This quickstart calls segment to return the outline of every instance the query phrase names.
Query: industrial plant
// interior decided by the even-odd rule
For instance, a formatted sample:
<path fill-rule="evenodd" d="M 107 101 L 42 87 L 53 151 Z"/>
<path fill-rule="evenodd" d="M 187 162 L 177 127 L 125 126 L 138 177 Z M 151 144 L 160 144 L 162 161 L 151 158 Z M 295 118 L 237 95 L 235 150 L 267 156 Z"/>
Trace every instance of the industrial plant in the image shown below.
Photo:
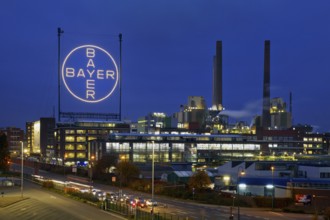
<path fill-rule="evenodd" d="M 213 95 L 211 108 L 207 106 L 204 96 L 189 96 L 186 104 L 179 106 L 178 111 L 170 115 L 160 112 L 153 112 L 141 117 L 135 122 L 121 120 L 121 114 L 114 114 L 62 112 L 59 108 L 59 118 L 66 118 L 70 120 L 57 120 L 53 117 L 45 118 L 35 121 L 26 123 L 26 136 L 21 129 L 11 128 L 2 129 L 8 136 L 10 150 L 12 158 L 19 157 L 20 148 L 24 143 L 24 157 L 46 164 L 67 167 L 79 168 L 88 170 L 91 180 L 93 165 L 107 155 L 117 155 L 119 159 L 136 164 L 144 173 L 144 178 L 150 178 L 150 167 L 154 162 L 156 166 L 169 167 L 178 166 L 190 172 L 200 169 L 207 170 L 212 174 L 215 188 L 223 188 L 246 180 L 245 184 L 249 184 L 244 192 L 258 194 L 267 194 L 271 193 L 277 197 L 282 197 L 293 193 L 289 188 L 289 184 L 301 187 L 305 190 L 311 188 L 316 189 L 319 183 L 324 185 L 322 189 L 329 189 L 330 166 L 329 147 L 330 134 L 314 133 L 310 125 L 292 124 L 292 95 L 290 94 L 289 112 L 286 103 L 281 97 L 271 98 L 270 89 L 270 58 L 271 54 L 270 41 L 266 40 L 264 44 L 264 72 L 263 76 L 262 113 L 253 118 L 251 123 L 240 121 L 232 121 L 223 103 L 222 90 L 222 41 L 216 41 L 216 51 L 213 60 Z M 240 169 L 249 170 L 249 174 L 245 178 L 238 179 L 234 177 Z M 310 178 L 318 179 L 308 185 L 301 186 L 301 178 Z M 253 178 L 259 175 L 265 177 L 258 186 L 253 185 Z M 270 175 L 277 186 L 272 185 L 271 190 L 263 190 L 268 184 Z M 160 173 L 155 178 L 160 179 L 171 173 Z"/>

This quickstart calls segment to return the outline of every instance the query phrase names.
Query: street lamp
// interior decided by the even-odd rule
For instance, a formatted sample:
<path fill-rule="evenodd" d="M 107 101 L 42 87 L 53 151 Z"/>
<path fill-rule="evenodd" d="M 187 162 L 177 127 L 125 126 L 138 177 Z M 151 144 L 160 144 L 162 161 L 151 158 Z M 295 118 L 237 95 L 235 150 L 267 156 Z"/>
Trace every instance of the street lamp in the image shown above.
<path fill-rule="evenodd" d="M 123 174 L 122 176 L 123 168 L 123 164 L 126 163 L 126 157 L 125 155 L 121 155 L 120 158 L 119 162 L 121 163 L 121 168 L 119 176 L 120 180 L 119 195 L 120 198 L 122 198 L 122 182 Z"/>
<path fill-rule="evenodd" d="M 152 217 L 151 219 L 153 220 L 154 218 L 154 141 L 152 141 L 152 204 L 151 217 Z"/>
<path fill-rule="evenodd" d="M 67 156 L 67 155 L 65 152 L 63 159 L 63 173 L 65 177 L 65 163 Z"/>
<path fill-rule="evenodd" d="M 21 197 L 23 197 L 23 164 L 24 166 L 23 159 L 24 155 L 23 148 L 23 141 L 21 141 Z"/>
<path fill-rule="evenodd" d="M 237 207 L 238 220 L 240 219 L 240 207 L 239 192 L 239 182 L 240 176 L 245 175 L 245 171 L 244 171 L 243 167 L 239 166 L 241 167 L 238 167 L 237 180 L 237 205 L 238 209 Z"/>
<path fill-rule="evenodd" d="M 274 182 L 274 173 L 275 167 L 273 166 L 271 166 L 272 176 L 272 211 L 274 208 L 274 195 L 275 191 Z"/>
<path fill-rule="evenodd" d="M 92 190 L 92 180 L 93 176 L 92 178 L 93 174 L 93 161 L 95 158 L 95 156 L 93 155 L 91 155 L 90 160 L 90 165 L 89 163 L 90 169 L 90 190 Z"/>

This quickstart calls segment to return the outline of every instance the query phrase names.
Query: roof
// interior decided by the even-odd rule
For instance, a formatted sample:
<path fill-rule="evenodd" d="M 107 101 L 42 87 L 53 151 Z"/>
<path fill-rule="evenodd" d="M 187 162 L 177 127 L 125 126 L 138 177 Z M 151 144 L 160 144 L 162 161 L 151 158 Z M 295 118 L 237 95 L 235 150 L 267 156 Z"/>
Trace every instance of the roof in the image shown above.
<path fill-rule="evenodd" d="M 172 173 L 174 173 L 179 177 L 189 177 L 193 175 L 193 172 L 191 171 L 175 171 Z"/>
<path fill-rule="evenodd" d="M 277 186 L 287 186 L 287 183 L 319 183 L 330 184 L 330 179 L 320 179 L 300 178 L 278 178 L 266 177 L 262 178 L 258 177 L 242 177 L 239 179 L 239 183 L 242 184 L 253 185 L 258 186 L 263 186 L 269 184 L 273 184 Z"/>
<path fill-rule="evenodd" d="M 177 175 L 177 176 L 182 178 L 186 177 L 190 177 L 196 172 L 190 171 L 174 171 L 173 173 Z M 206 171 L 206 173 L 207 173 L 209 177 L 213 177 L 213 174 L 210 172 Z"/>

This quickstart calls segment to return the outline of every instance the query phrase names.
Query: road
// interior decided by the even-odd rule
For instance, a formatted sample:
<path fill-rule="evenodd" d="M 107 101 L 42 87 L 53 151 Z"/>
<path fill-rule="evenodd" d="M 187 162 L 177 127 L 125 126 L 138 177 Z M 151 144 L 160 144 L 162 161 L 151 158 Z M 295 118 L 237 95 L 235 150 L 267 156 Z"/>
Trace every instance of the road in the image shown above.
<path fill-rule="evenodd" d="M 24 200 L 0 209 L 0 220 L 10 220 L 14 219 L 25 220 L 31 219 L 36 220 L 55 220 L 60 219 L 71 220 L 90 220 L 95 219 L 100 220 L 107 219 L 120 220 L 127 219 L 120 216 L 118 216 L 95 207 L 63 196 L 43 189 L 40 186 L 28 181 L 24 181 L 24 197 L 29 197 L 29 199 Z M 4 196 L 20 196 L 20 187 L 14 186 L 16 187 L 1 188 L 5 192 Z"/>
<path fill-rule="evenodd" d="M 230 213 L 230 207 L 204 204 L 200 204 L 194 202 L 176 199 L 155 195 L 155 199 L 160 203 L 160 206 L 155 207 L 155 213 L 168 213 L 174 216 L 179 216 L 183 218 L 189 217 L 189 220 L 204 220 L 229 219 Z M 275 212 L 266 209 L 250 208 L 244 208 L 240 207 L 240 219 L 243 220 L 261 219 L 266 220 L 307 220 L 314 219 L 312 215 L 306 214 L 293 213 Z M 55 174 L 40 170 L 40 175 L 53 179 L 61 180 L 65 180 L 65 176 Z M 93 183 L 93 187 L 106 191 L 111 191 L 118 192 L 119 188 L 110 186 Z M 145 198 L 149 198 L 152 196 L 149 194 L 139 192 L 135 192 L 129 189 L 123 189 L 123 193 L 134 195 Z M 233 208 L 234 219 L 238 219 L 237 207 Z M 28 167 L 24 172 L 31 173 Z M 319 219 L 323 219 L 320 216 Z"/>

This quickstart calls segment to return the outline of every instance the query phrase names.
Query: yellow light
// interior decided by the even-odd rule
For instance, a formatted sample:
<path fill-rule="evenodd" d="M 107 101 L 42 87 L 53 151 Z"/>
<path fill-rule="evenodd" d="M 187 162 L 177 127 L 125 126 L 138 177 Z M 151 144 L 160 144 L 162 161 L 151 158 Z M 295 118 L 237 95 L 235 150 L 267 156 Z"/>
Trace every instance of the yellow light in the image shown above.
<path fill-rule="evenodd" d="M 229 182 L 230 180 L 230 176 L 224 176 L 223 179 L 225 182 Z"/>

